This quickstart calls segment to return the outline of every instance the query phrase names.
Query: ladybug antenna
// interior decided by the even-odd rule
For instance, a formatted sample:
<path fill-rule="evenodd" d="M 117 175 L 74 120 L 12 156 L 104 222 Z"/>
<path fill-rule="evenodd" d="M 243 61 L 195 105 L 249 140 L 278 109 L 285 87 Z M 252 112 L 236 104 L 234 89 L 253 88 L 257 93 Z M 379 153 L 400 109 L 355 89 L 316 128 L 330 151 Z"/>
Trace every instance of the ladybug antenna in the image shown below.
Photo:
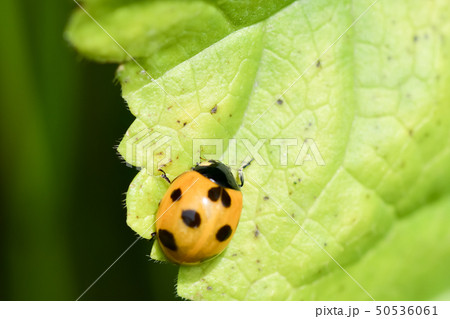
<path fill-rule="evenodd" d="M 162 173 L 161 177 L 166 180 L 170 185 L 171 183 L 171 182 L 169 178 L 168 178 L 166 174 L 162 169 L 158 169 L 158 171 L 162 172 Z"/>

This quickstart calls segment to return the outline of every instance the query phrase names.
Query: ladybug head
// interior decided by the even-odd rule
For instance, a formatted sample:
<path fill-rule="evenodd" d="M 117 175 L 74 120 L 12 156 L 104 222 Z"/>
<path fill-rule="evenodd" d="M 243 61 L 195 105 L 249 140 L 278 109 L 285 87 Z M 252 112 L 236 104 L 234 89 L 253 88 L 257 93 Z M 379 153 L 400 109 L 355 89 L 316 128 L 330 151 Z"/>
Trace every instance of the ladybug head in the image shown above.
<path fill-rule="evenodd" d="M 201 163 L 195 166 L 193 170 L 198 172 L 220 186 L 237 190 L 240 190 L 240 185 L 239 187 L 232 173 L 230 168 L 226 165 L 219 161 L 214 160 L 210 160 Z"/>

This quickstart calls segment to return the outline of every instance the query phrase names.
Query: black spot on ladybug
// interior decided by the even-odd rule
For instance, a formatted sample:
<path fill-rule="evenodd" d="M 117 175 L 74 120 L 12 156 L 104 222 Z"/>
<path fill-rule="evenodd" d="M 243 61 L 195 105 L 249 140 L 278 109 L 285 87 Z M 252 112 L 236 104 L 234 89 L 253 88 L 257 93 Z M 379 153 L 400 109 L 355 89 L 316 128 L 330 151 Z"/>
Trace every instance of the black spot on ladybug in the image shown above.
<path fill-rule="evenodd" d="M 217 111 L 217 107 L 218 109 L 217 103 L 210 111 L 211 114 L 215 114 Z"/>
<path fill-rule="evenodd" d="M 221 198 L 223 206 L 226 207 L 230 207 L 231 205 L 231 199 L 228 193 L 224 188 L 222 191 L 222 198 Z"/>
<path fill-rule="evenodd" d="M 196 228 L 200 225 L 201 221 L 200 215 L 194 210 L 183 210 L 181 217 L 182 217 L 183 221 L 187 226 L 192 228 Z"/>
<path fill-rule="evenodd" d="M 174 202 L 180 199 L 182 194 L 181 189 L 179 188 L 175 189 L 171 194 L 171 198 L 173 202 Z"/>
<path fill-rule="evenodd" d="M 158 231 L 158 236 L 161 243 L 167 248 L 171 250 L 176 251 L 177 249 L 177 247 L 174 236 L 171 232 L 163 229 L 162 229 Z"/>
<path fill-rule="evenodd" d="M 283 104 L 283 100 L 281 99 L 277 99 L 277 101 L 276 101 L 278 105 L 282 105 Z"/>
<path fill-rule="evenodd" d="M 216 201 L 220 198 L 221 188 L 222 187 L 213 187 L 208 191 L 208 195 L 209 199 L 215 202 Z"/>
<path fill-rule="evenodd" d="M 221 242 L 222 242 L 229 238 L 232 232 L 232 230 L 230 226 L 229 225 L 225 225 L 218 230 L 216 234 L 216 239 Z"/>

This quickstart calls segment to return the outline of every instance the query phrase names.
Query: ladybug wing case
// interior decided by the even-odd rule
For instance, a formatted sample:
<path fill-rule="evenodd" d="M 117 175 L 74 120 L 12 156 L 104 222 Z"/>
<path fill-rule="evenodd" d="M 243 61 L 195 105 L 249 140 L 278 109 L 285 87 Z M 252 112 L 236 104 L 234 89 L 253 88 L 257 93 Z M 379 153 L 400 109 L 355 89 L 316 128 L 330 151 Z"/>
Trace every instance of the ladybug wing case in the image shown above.
<path fill-rule="evenodd" d="M 239 189 L 233 189 L 219 185 L 197 171 L 189 171 L 176 178 L 171 185 L 162 200 L 158 209 L 156 225 L 158 240 L 164 253 L 171 261 L 181 264 L 195 264 L 215 256 L 225 249 L 232 237 L 237 227 L 242 209 L 242 194 Z"/>

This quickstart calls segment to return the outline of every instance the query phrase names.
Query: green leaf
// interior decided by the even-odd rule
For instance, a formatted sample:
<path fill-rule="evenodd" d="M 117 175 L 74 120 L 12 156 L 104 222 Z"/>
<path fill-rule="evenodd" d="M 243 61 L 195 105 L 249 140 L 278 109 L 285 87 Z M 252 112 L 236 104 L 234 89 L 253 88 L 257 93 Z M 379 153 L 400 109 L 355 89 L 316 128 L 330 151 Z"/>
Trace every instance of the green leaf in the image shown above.
<path fill-rule="evenodd" d="M 128 163 L 142 168 L 131 185 L 127 197 L 128 223 L 139 235 L 148 238 L 152 232 L 158 203 L 169 185 L 158 176 L 157 168 L 162 166 L 171 179 L 190 168 L 200 156 L 194 144 L 200 139 L 218 139 L 223 142 L 225 161 L 233 159 L 233 148 L 228 148 L 230 141 L 236 140 L 237 158 L 235 169 L 249 154 L 246 144 L 265 141 L 258 153 L 262 156 L 246 169 L 246 183 L 243 188 L 244 206 L 238 228 L 228 248 L 217 258 L 197 266 L 181 266 L 177 286 L 179 296 L 196 300 L 226 299 L 279 300 L 370 299 L 364 289 L 376 299 L 447 299 L 450 283 L 446 268 L 450 260 L 449 214 L 450 196 L 450 93 L 450 4 L 445 0 L 422 1 L 416 0 L 379 1 L 365 13 L 374 1 L 336 1 L 326 0 L 285 2 L 185 1 L 118 1 L 108 7 L 100 0 L 86 2 L 88 10 L 145 69 L 146 73 L 119 48 L 81 11 L 75 12 L 66 35 L 81 53 L 96 60 L 122 63 L 117 74 L 123 89 L 123 95 L 136 119 L 120 144 L 119 151 Z M 280 138 L 290 142 L 286 166 L 280 159 Z M 162 261 L 165 257 L 155 244 L 151 257 Z M 214 149 L 204 147 L 203 154 L 214 153 Z M 336 264 L 347 270 L 354 280 Z"/>

